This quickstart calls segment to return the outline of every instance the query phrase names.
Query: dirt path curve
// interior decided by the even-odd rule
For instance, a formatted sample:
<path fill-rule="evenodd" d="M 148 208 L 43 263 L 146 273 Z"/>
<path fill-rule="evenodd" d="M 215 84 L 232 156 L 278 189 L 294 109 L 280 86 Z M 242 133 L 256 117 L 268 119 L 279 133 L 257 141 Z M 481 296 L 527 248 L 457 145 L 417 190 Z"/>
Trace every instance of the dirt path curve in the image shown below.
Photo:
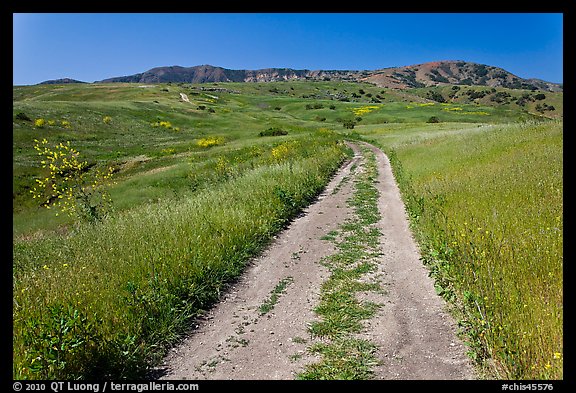
<path fill-rule="evenodd" d="M 347 203 L 354 190 L 354 183 L 350 181 L 351 169 L 362 164 L 363 157 L 357 144 L 350 144 L 356 154 L 335 176 L 316 202 L 279 235 L 267 250 L 250 265 L 220 303 L 207 313 L 190 336 L 172 350 L 156 373 L 163 379 L 181 380 L 188 379 L 293 379 L 304 365 L 318 360 L 306 350 L 313 341 L 307 329 L 309 324 L 318 319 L 312 309 L 318 304 L 320 287 L 330 274 L 319 261 L 335 252 L 334 242 L 320 239 L 338 228 L 353 212 Z M 384 278 L 387 291 L 379 295 L 382 299 L 371 299 L 384 305 L 368 322 L 362 335 L 377 345 L 380 364 L 374 368 L 376 379 L 470 379 L 474 377 L 463 344 L 456 338 L 454 321 L 444 310 L 444 303 L 434 292 L 433 284 L 421 262 L 409 229 L 402 202 L 386 156 L 375 147 L 367 145 L 375 152 L 379 168 L 378 187 L 380 192 L 379 207 L 382 217 L 379 227 L 382 231 L 379 270 Z M 266 304 L 271 305 L 269 311 L 260 308 Z M 276 289 L 278 299 L 270 301 Z"/>

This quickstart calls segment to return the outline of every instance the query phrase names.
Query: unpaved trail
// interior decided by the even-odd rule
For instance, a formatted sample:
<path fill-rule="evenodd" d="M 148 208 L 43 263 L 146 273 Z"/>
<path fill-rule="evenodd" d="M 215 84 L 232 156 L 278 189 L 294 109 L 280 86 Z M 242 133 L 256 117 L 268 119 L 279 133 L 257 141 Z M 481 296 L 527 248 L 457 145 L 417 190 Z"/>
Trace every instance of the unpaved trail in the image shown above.
<path fill-rule="evenodd" d="M 446 309 L 446 304 L 435 292 L 433 282 L 421 261 L 419 252 L 411 233 L 405 209 L 387 157 L 384 153 L 375 147 L 369 145 L 371 150 L 375 153 L 379 168 L 378 187 L 380 194 L 378 205 L 382 218 L 378 226 L 381 231 L 381 250 L 382 254 L 378 268 L 383 273 L 387 287 L 385 306 L 380 308 L 377 316 L 369 321 L 367 337 L 378 346 L 378 357 L 383 360 L 374 372 L 381 379 L 474 379 L 474 372 L 466 353 L 466 348 L 456 335 L 457 325 Z"/>
<path fill-rule="evenodd" d="M 279 380 L 294 379 L 305 365 L 320 360 L 306 350 L 314 341 L 308 330 L 309 323 L 319 319 L 313 311 L 319 300 L 320 287 L 331 273 L 319 261 L 335 252 L 335 244 L 322 238 L 339 227 L 353 212 L 346 202 L 354 192 L 353 168 L 362 165 L 363 157 L 357 144 L 350 144 L 356 155 L 344 165 L 317 200 L 283 231 L 260 257 L 256 258 L 218 304 L 201 320 L 195 322 L 195 329 L 184 341 L 172 350 L 155 372 L 162 379 L 182 380 L 223 379 Z M 433 283 L 419 258 L 419 253 L 410 232 L 403 204 L 387 158 L 378 148 L 368 145 L 376 155 L 379 175 L 376 185 L 380 193 L 378 206 L 382 217 L 377 227 L 382 231 L 377 273 L 383 278 L 386 291 L 371 294 L 371 301 L 381 304 L 376 315 L 368 320 L 360 336 L 376 344 L 379 363 L 374 369 L 374 379 L 473 379 L 474 373 L 463 345 L 455 335 L 456 325 L 446 310 L 443 300 L 435 294 Z M 263 314 L 260 307 L 269 301 L 272 293 L 282 282 L 285 286 L 270 310 Z"/>

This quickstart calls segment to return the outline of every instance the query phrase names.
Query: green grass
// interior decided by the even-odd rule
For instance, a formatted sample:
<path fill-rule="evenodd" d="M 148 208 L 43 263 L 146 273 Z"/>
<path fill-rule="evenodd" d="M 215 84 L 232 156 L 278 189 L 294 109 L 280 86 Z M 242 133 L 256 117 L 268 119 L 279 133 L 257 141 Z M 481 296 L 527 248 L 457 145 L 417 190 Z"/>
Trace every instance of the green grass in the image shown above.
<path fill-rule="evenodd" d="M 526 90 L 522 89 L 494 88 L 483 86 L 455 86 L 447 85 L 433 87 L 412 89 L 411 92 L 416 95 L 425 98 L 429 96 L 430 92 L 435 92 L 441 95 L 447 103 L 456 106 L 463 104 L 470 104 L 477 107 L 486 106 L 493 106 L 497 104 L 498 111 L 511 113 L 520 111 L 524 113 L 524 119 L 535 118 L 548 118 L 561 119 L 563 115 L 563 93 L 554 93 Z M 537 110 L 538 106 L 542 107 L 543 105 L 555 107 L 553 110 Z"/>
<path fill-rule="evenodd" d="M 366 134 L 386 149 L 392 161 L 396 178 L 399 182 L 424 258 L 436 280 L 437 291 L 460 308 L 461 326 L 466 330 L 471 347 L 471 353 L 490 378 L 517 379 L 563 379 L 563 137 L 562 122 L 550 121 L 474 127 L 454 125 L 435 127 L 396 127 L 367 129 Z"/>
<path fill-rule="evenodd" d="M 354 194 L 348 202 L 354 209 L 354 216 L 341 225 L 341 240 L 336 240 L 334 231 L 330 233 L 330 240 L 335 241 L 338 252 L 326 258 L 321 262 L 330 270 L 331 274 L 321 287 L 320 300 L 319 304 L 314 310 L 321 319 L 311 324 L 308 330 L 313 337 L 318 337 L 324 340 L 311 346 L 308 351 L 322 356 L 320 361 L 306 365 L 303 371 L 298 374 L 297 379 L 308 380 L 314 379 L 361 380 L 372 378 L 373 366 L 379 364 L 374 354 L 376 347 L 367 340 L 354 336 L 363 330 L 363 321 L 372 317 L 380 305 L 357 299 L 357 293 L 367 291 L 381 291 L 380 284 L 366 280 L 365 275 L 376 269 L 372 259 L 378 252 L 380 231 L 373 226 L 381 218 L 377 207 L 378 191 L 374 186 L 377 170 L 374 153 L 364 149 L 365 162 L 363 168 L 356 178 Z"/>
<path fill-rule="evenodd" d="M 320 191 L 344 157 L 344 146 L 335 144 L 330 138 L 324 143 L 317 139 L 299 146 L 292 144 L 293 156 L 269 165 L 257 167 L 220 184 L 204 189 L 178 201 L 168 200 L 127 210 L 95 225 L 83 225 L 64 236 L 51 236 L 35 241 L 15 242 L 14 250 L 14 378 L 92 378 L 105 376 L 126 377 L 138 376 L 185 327 L 186 320 L 202 311 L 218 298 L 226 283 L 240 274 L 247 260 L 262 248 L 275 233 L 301 208 L 309 203 Z M 67 329 L 59 321 L 71 326 Z"/>
<path fill-rule="evenodd" d="M 259 314 L 264 315 L 268 313 L 273 310 L 273 309 L 277 303 L 280 296 L 293 281 L 293 277 L 287 277 L 279 281 L 279 282 L 271 292 L 270 297 L 265 300 L 258 308 Z"/>

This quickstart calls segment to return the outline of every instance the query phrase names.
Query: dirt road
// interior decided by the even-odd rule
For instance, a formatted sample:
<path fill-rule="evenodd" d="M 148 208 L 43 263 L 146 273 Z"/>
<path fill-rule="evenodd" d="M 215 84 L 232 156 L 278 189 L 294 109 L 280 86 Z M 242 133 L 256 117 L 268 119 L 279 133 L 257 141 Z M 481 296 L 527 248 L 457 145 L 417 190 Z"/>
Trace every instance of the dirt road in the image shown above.
<path fill-rule="evenodd" d="M 326 240 L 326 235 L 336 230 L 353 212 L 346 202 L 354 192 L 353 168 L 362 166 L 364 158 L 358 144 L 350 144 L 356 154 L 336 175 L 316 202 L 289 226 L 260 257 L 254 260 L 243 275 L 219 303 L 202 320 L 195 322 L 193 333 L 171 352 L 156 372 L 163 379 L 274 379 L 294 379 L 304 366 L 320 359 L 306 350 L 316 339 L 310 336 L 308 326 L 319 317 L 312 311 L 318 303 L 321 285 L 331 273 L 319 261 L 335 252 L 335 243 Z M 382 217 L 378 225 L 382 233 L 380 242 L 381 254 L 377 260 L 378 273 L 383 279 L 387 291 L 372 294 L 370 300 L 381 305 L 376 314 L 365 323 L 365 330 L 359 335 L 377 345 L 378 365 L 374 366 L 374 379 L 474 379 L 474 373 L 466 354 L 466 348 L 456 336 L 456 323 L 446 311 L 444 301 L 435 294 L 433 283 L 419 258 L 419 253 L 410 232 L 403 204 L 387 158 L 378 148 L 368 145 L 376 156 L 379 174 L 376 185 L 380 193 L 378 207 Z"/>

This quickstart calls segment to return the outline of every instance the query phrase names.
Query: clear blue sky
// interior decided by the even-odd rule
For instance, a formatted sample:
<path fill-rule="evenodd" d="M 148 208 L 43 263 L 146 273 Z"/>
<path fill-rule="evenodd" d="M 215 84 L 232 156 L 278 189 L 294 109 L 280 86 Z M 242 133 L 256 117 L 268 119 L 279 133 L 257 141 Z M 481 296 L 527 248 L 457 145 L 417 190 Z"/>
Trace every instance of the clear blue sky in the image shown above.
<path fill-rule="evenodd" d="M 67 77 L 88 82 L 143 72 L 153 67 L 177 65 L 185 67 L 206 64 L 233 69 L 256 69 L 274 67 L 285 67 L 299 69 L 332 69 L 371 70 L 443 60 L 461 60 L 501 67 L 522 78 L 537 78 L 552 82 L 563 82 L 563 13 L 366 13 L 249 13 L 131 14 L 125 13 L 75 14 L 27 13 L 13 15 L 13 85 L 34 84 L 47 80 Z"/>

